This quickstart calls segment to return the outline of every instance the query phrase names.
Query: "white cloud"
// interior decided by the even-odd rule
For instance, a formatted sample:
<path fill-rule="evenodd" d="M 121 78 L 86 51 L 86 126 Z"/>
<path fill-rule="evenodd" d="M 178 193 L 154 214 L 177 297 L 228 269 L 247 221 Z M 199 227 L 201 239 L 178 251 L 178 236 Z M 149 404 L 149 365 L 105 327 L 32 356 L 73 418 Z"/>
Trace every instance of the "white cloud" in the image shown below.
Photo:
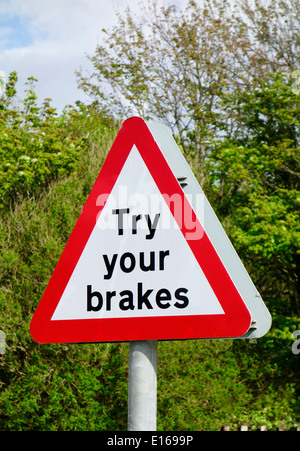
<path fill-rule="evenodd" d="M 29 76 L 34 76 L 39 80 L 37 88 L 38 98 L 42 100 L 47 97 L 52 98 L 54 106 L 60 110 L 67 104 L 71 104 L 79 99 L 84 100 L 84 94 L 78 90 L 74 71 L 82 66 L 88 68 L 90 64 L 85 55 L 93 55 L 97 45 L 101 42 L 102 28 L 112 26 L 116 21 L 116 10 L 122 11 L 129 4 L 132 11 L 138 11 L 140 0 L 0 0 L 0 69 L 7 74 L 14 70 L 18 71 L 19 81 L 18 86 L 22 86 Z M 176 0 L 172 2 L 181 6 L 187 0 Z"/>

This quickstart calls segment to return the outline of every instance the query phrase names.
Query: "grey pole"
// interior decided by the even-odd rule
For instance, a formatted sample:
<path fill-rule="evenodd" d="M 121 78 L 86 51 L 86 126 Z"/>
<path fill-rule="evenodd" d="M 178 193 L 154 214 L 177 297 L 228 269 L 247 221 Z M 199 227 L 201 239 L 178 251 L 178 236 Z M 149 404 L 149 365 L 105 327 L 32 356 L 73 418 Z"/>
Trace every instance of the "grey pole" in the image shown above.
<path fill-rule="evenodd" d="M 128 390 L 128 431 L 156 431 L 157 397 L 157 341 L 132 341 L 129 345 L 129 367 Z"/>

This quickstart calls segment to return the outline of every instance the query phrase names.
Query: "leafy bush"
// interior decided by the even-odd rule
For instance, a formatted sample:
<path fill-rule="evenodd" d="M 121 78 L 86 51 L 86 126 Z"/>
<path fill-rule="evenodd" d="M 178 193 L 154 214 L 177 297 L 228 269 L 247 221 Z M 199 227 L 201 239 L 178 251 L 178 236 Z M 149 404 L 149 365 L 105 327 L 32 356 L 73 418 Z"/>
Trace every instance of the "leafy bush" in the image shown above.
<path fill-rule="evenodd" d="M 66 123 L 62 118 L 57 118 L 56 110 L 50 106 L 50 99 L 45 99 L 41 107 L 37 106 L 37 97 L 34 91 L 34 84 L 36 80 L 32 77 L 28 79 L 25 99 L 17 106 L 16 94 L 17 73 L 12 72 L 0 101 L 0 212 L 7 209 L 25 197 L 39 194 L 53 180 L 57 179 L 61 176 L 69 174 L 74 168 L 84 147 L 84 140 L 76 138 L 67 132 Z"/>
<path fill-rule="evenodd" d="M 93 122 L 90 116 L 85 127 L 82 118 L 88 114 L 82 106 L 79 113 L 73 109 L 67 113 L 71 116 L 69 128 L 70 136 L 81 124 L 81 136 L 86 136 L 86 152 L 82 157 L 73 175 L 51 183 L 39 199 L 21 201 L 0 222 L 0 328 L 6 335 L 6 355 L 0 355 L 0 430 L 69 430 L 118 429 L 126 427 L 127 381 L 124 355 L 126 347 L 119 345 L 82 345 L 70 346 L 50 345 L 43 346 L 33 342 L 29 332 L 29 326 L 32 316 L 82 208 L 89 190 L 99 172 L 106 153 L 111 142 L 112 128 L 95 113 Z M 101 135 L 100 146 L 94 139 L 95 135 Z"/>

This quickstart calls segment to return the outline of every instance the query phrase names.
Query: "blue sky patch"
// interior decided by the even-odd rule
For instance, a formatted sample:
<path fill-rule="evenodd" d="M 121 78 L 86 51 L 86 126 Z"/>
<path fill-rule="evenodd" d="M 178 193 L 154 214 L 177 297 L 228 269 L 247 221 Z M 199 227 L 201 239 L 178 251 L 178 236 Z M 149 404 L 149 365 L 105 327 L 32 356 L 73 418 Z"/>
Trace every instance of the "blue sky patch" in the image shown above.
<path fill-rule="evenodd" d="M 13 16 L 5 17 L 4 15 L 0 15 L 0 39 L 1 47 L 8 50 L 14 48 L 26 47 L 32 43 L 32 37 L 27 27 L 25 22 L 21 21 L 19 17 Z"/>

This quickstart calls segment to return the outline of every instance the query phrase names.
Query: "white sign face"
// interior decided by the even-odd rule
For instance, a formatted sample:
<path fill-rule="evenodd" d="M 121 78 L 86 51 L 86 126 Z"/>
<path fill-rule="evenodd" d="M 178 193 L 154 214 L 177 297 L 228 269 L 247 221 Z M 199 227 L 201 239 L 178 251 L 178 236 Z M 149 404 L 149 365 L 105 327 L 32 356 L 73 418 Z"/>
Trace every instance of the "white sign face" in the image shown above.
<path fill-rule="evenodd" d="M 98 205 L 104 205 L 101 213 L 52 317 L 51 321 L 62 320 L 150 317 L 198 315 L 224 315 L 224 311 L 196 259 L 142 158 L 137 148 L 134 145 L 108 198 L 104 193 L 98 199 Z"/>

